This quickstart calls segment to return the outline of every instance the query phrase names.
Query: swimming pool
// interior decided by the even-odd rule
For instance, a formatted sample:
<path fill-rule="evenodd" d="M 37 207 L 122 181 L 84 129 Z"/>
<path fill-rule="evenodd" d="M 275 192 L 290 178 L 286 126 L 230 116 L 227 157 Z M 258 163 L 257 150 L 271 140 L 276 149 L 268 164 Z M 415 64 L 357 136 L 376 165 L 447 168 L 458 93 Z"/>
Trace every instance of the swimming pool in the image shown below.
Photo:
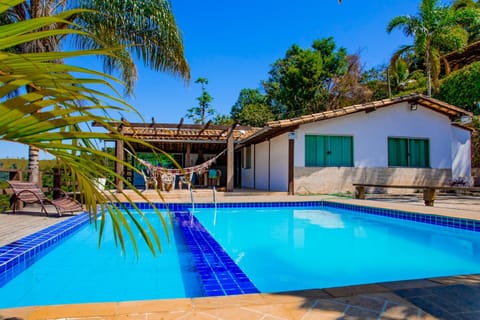
<path fill-rule="evenodd" d="M 0 288 L 0 308 L 19 306 L 154 299 L 222 295 L 318 288 L 374 282 L 480 272 L 480 221 L 461 219 L 324 202 L 303 202 L 299 203 L 259 203 L 219 204 L 217 209 L 210 204 L 197 204 L 193 217 L 189 212 L 190 205 L 174 204 L 169 206 L 175 218 L 172 231 L 175 236 L 160 257 L 152 258 L 144 244 L 139 241 L 140 259 L 137 260 L 131 248 L 127 249 L 128 256 L 121 256 L 110 235 L 103 240 L 101 248 L 97 248 L 98 234 L 90 224 L 72 235 L 64 242 Z M 0 248 L 0 277 L 2 272 L 2 248 Z M 142 204 L 145 214 L 149 214 L 148 206 Z"/>

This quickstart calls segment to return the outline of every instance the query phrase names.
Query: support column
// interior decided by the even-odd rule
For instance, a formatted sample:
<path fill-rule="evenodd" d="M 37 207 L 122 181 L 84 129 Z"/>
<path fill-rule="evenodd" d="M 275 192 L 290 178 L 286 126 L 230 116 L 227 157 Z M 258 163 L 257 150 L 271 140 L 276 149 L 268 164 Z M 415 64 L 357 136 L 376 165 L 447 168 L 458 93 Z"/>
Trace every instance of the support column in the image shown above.
<path fill-rule="evenodd" d="M 189 142 L 186 146 L 186 150 L 185 161 L 184 167 L 190 167 L 191 165 L 190 161 L 191 159 L 191 145 Z"/>
<path fill-rule="evenodd" d="M 256 189 L 256 144 L 253 144 L 253 176 L 253 189 Z"/>
<path fill-rule="evenodd" d="M 229 192 L 233 192 L 234 188 L 234 139 L 233 134 L 228 135 L 227 144 L 227 172 L 226 191 Z"/>
<path fill-rule="evenodd" d="M 270 191 L 271 191 L 271 141 L 269 138 L 268 143 L 268 186 L 267 190 Z"/>
<path fill-rule="evenodd" d="M 54 168 L 53 182 L 53 199 L 57 199 L 61 197 L 61 170 L 59 167 L 55 167 L 57 168 Z"/>
<path fill-rule="evenodd" d="M 295 140 L 289 137 L 288 144 L 288 194 L 293 196 L 294 192 L 294 142 Z"/>
<path fill-rule="evenodd" d="M 122 161 L 122 163 L 120 162 L 115 162 L 115 171 L 118 176 L 123 177 L 124 171 L 124 167 L 123 163 L 124 159 L 124 141 L 118 140 L 116 140 L 115 145 L 115 155 L 118 160 Z M 120 192 L 123 191 L 123 182 L 119 177 L 115 177 L 116 190 Z"/>

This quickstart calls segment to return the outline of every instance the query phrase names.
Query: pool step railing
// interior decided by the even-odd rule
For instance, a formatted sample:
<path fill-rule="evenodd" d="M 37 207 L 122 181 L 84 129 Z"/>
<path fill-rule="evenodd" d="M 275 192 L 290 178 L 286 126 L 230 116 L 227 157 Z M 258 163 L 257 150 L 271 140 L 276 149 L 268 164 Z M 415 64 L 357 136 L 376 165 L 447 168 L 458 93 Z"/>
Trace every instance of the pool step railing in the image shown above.
<path fill-rule="evenodd" d="M 217 205 L 217 191 L 215 186 L 214 185 L 212 189 L 213 195 L 213 200 L 214 206 L 216 209 Z"/>
<path fill-rule="evenodd" d="M 193 191 L 191 185 L 191 183 L 189 188 L 190 194 L 191 206 L 192 206 L 191 210 L 191 214 L 193 215 L 195 210 L 195 206 L 194 199 Z"/>

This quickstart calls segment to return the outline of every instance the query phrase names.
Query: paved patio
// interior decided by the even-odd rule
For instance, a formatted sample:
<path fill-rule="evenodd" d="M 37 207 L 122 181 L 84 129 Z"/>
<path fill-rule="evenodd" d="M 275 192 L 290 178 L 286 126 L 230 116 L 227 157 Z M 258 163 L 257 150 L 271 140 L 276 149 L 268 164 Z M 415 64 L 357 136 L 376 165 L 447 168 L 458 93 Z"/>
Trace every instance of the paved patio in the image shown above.
<path fill-rule="evenodd" d="M 274 294 L 258 294 L 210 298 L 202 298 L 129 302 L 33 307 L 9 309 L 0 309 L 0 319 L 179 319 L 356 319 L 480 319 L 480 274 L 464 276 L 384 283 L 359 286 L 290 292 Z M 419 195 L 385 196 L 371 196 L 364 200 L 357 200 L 327 196 L 288 196 L 284 194 L 239 192 L 234 195 L 217 193 L 217 202 L 307 201 L 328 200 L 411 211 L 469 218 L 480 220 L 480 197 L 444 195 L 435 202 L 435 207 L 425 207 Z M 0 246 L 56 223 L 68 217 L 46 217 L 34 209 L 16 214 L 0 214 Z M 190 194 L 184 191 L 164 195 L 168 202 L 190 202 Z M 212 202 L 212 190 L 200 190 L 194 194 L 195 202 Z M 153 201 L 159 201 L 153 190 L 144 192 Z"/>

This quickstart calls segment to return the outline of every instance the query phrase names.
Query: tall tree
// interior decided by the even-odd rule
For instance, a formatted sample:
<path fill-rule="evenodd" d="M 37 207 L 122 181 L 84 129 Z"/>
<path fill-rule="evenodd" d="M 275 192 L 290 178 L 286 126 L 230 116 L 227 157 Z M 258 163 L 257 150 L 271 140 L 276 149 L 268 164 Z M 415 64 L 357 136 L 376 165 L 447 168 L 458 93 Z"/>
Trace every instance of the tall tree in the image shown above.
<path fill-rule="evenodd" d="M 197 98 L 199 105 L 188 109 L 186 117 L 192 119 L 196 124 L 200 124 L 204 125 L 206 123 L 206 119 L 215 116 L 215 109 L 211 105 L 212 100 L 213 102 L 213 97 L 207 92 L 206 87 L 208 83 L 208 78 L 199 77 L 195 82 L 201 84 L 201 95 Z"/>
<path fill-rule="evenodd" d="M 259 89 L 242 89 L 237 100 L 231 110 L 231 118 L 243 125 L 249 125 L 257 127 L 264 126 L 269 120 L 274 120 L 274 116 L 270 106 L 268 105 L 266 96 L 261 93 Z"/>
<path fill-rule="evenodd" d="M 414 42 L 411 46 L 415 51 L 417 55 L 424 57 L 427 81 L 427 95 L 431 97 L 432 91 L 432 78 L 437 88 L 438 84 L 437 82 L 440 69 L 440 57 L 441 53 L 461 48 L 467 44 L 468 38 L 468 32 L 462 28 L 461 24 L 474 19 L 477 14 L 475 10 L 466 9 L 458 11 L 453 11 L 446 7 L 442 7 L 438 5 L 438 0 L 422 0 L 418 14 L 414 16 L 407 15 L 394 17 L 387 26 L 387 32 L 390 33 L 394 29 L 398 28 L 402 29 L 405 35 L 410 36 L 414 38 Z"/>
<path fill-rule="evenodd" d="M 285 57 L 276 61 L 269 72 L 270 78 L 262 83 L 276 118 L 278 119 L 299 116 L 305 114 L 319 112 L 331 108 L 331 91 L 334 85 L 335 80 L 346 72 L 347 68 L 347 56 L 346 51 L 343 47 L 336 50 L 336 45 L 332 37 L 320 40 L 315 40 L 310 48 L 306 49 L 302 49 L 298 45 L 294 45 L 287 50 Z"/>
<path fill-rule="evenodd" d="M 333 108 L 339 108 L 359 103 L 364 103 L 370 101 L 373 93 L 369 88 L 362 83 L 362 70 L 360 62 L 360 56 L 357 54 L 347 56 L 347 63 L 346 72 L 342 75 L 335 79 L 333 87 L 331 91 L 331 99 L 330 106 Z"/>
<path fill-rule="evenodd" d="M 134 57 L 138 58 L 147 66 L 155 70 L 169 72 L 182 77 L 187 81 L 190 77 L 188 65 L 184 57 L 183 43 L 180 32 L 177 26 L 168 0 L 151 1 L 147 0 L 113 0 L 109 1 L 95 0 L 28 0 L 24 1 L 16 1 L 14 5 L 0 15 L 0 24 L 8 24 L 60 14 L 66 9 L 81 8 L 92 9 L 88 11 L 77 11 L 65 17 L 66 22 L 57 22 L 49 25 L 42 26 L 41 31 L 46 32 L 61 31 L 30 42 L 20 43 L 13 49 L 17 52 L 31 53 L 38 52 L 55 52 L 60 50 L 65 39 L 74 39 L 73 44 L 82 49 L 118 48 L 118 52 L 113 56 L 101 56 L 106 72 L 119 72 L 126 85 L 126 92 L 131 94 L 136 77 Z M 29 157 L 30 181 L 38 182 L 38 150 L 30 147 Z M 69 34 L 65 29 L 70 28 L 74 25 L 67 22 L 73 22 L 93 34 L 93 37 L 84 37 L 79 34 Z M 67 34 L 75 37 L 66 37 Z"/>
<path fill-rule="evenodd" d="M 390 97 L 389 90 L 388 80 L 389 76 L 388 71 L 388 66 L 384 65 L 379 65 L 363 72 L 362 74 L 361 83 L 365 85 L 372 93 L 371 100 L 379 100 L 384 99 Z"/>
<path fill-rule="evenodd" d="M 215 125 L 231 125 L 235 122 L 234 121 L 230 116 L 218 113 L 218 114 L 214 117 L 213 122 Z"/>

